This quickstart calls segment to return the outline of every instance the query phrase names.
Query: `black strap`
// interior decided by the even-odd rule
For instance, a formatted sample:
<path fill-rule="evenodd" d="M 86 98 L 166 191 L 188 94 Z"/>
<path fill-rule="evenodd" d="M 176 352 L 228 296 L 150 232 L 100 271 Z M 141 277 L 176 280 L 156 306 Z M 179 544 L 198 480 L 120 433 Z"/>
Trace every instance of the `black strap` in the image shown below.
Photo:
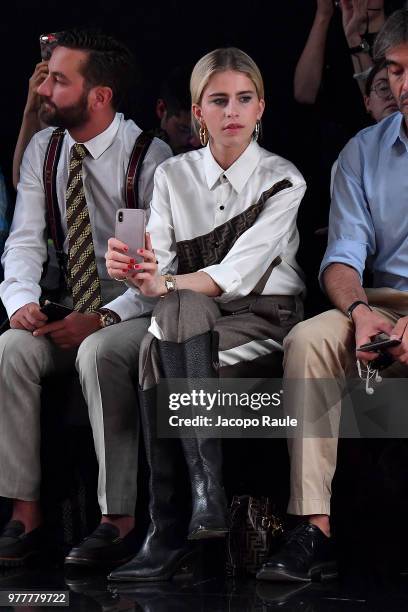
<path fill-rule="evenodd" d="M 52 134 L 49 141 L 44 161 L 43 176 L 46 204 L 46 213 L 48 233 L 53 241 L 62 278 L 67 282 L 67 256 L 63 249 L 64 243 L 64 234 L 62 228 L 60 210 L 58 204 L 56 181 L 58 164 L 65 134 L 64 130 L 57 128 Z M 153 138 L 151 134 L 142 132 L 136 140 L 130 157 L 125 180 L 125 198 L 126 208 L 138 208 L 139 196 L 138 184 L 142 165 Z"/>

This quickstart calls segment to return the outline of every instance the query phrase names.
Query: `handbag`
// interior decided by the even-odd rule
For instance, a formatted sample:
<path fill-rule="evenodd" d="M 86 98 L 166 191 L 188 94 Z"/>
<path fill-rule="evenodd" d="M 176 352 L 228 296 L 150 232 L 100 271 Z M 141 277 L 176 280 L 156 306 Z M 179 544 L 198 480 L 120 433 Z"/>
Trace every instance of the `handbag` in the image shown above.
<path fill-rule="evenodd" d="M 227 538 L 227 574 L 230 578 L 247 574 L 254 575 L 278 545 L 284 530 L 282 519 L 276 511 L 275 505 L 269 497 L 254 497 L 246 495 L 233 497 L 230 510 L 230 528 Z"/>

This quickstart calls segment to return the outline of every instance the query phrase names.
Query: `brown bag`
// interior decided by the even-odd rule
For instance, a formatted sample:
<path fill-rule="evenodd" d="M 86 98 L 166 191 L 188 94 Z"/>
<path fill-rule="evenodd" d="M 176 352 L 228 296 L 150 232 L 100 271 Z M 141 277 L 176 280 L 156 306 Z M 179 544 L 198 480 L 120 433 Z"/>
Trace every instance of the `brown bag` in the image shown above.
<path fill-rule="evenodd" d="M 254 575 L 272 552 L 279 542 L 283 532 L 283 523 L 272 502 L 268 497 L 257 498 L 246 495 L 242 496 L 234 496 L 230 510 L 230 528 L 227 540 L 227 574 L 231 577 L 248 574 Z"/>

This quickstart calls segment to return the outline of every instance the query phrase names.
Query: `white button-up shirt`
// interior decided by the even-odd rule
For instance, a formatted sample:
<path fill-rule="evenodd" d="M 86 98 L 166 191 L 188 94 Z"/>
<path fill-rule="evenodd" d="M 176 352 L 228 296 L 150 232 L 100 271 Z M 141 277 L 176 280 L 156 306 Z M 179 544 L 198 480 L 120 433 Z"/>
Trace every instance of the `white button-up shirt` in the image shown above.
<path fill-rule="evenodd" d="M 151 311 L 149 300 L 135 302 L 134 295 L 124 291 L 127 287 L 110 279 L 107 274 L 104 255 L 106 251 L 108 239 L 114 235 L 116 210 L 125 207 L 125 177 L 130 155 L 141 129 L 131 120 L 124 120 L 123 115 L 118 113 L 105 131 L 84 143 L 89 153 L 83 162 L 83 182 L 92 230 L 98 273 L 101 280 L 102 297 L 104 302 L 115 299 L 105 305 L 119 314 L 123 320 Z M 0 296 L 10 317 L 21 307 L 30 302 L 38 303 L 41 293 L 40 282 L 43 266 L 47 256 L 46 209 L 43 179 L 43 166 L 46 149 L 54 128 L 47 128 L 34 136 L 27 148 L 22 161 L 14 217 L 2 259 L 5 280 L 0 286 Z M 159 139 L 154 139 L 144 160 L 139 181 L 139 206 L 148 210 L 153 190 L 153 177 L 156 167 L 171 155 L 171 149 Z M 66 217 L 66 189 L 69 172 L 69 161 L 71 149 L 75 142 L 67 132 L 64 139 L 57 171 L 56 183 L 63 233 L 67 236 Z M 64 250 L 68 252 L 68 237 L 65 238 Z"/>
<path fill-rule="evenodd" d="M 298 208 L 306 188 L 304 179 L 292 163 L 260 147 L 257 143 L 252 141 L 240 157 L 226 171 L 221 168 L 212 155 L 210 146 L 169 159 L 156 170 L 155 183 L 148 229 L 151 233 L 152 243 L 162 271 L 177 271 L 177 244 L 183 241 L 191 241 L 198 237 L 209 235 L 243 213 L 258 201 L 262 193 L 286 178 L 289 185 L 267 199 L 262 211 L 251 226 L 242 233 L 219 263 L 200 268 L 212 277 L 222 290 L 219 301 L 226 302 L 245 296 L 252 292 L 265 274 L 267 279 L 260 293 L 266 295 L 299 295 L 305 290 L 302 275 L 295 258 L 299 242 L 296 220 Z M 277 257 L 281 262 L 273 267 Z"/>

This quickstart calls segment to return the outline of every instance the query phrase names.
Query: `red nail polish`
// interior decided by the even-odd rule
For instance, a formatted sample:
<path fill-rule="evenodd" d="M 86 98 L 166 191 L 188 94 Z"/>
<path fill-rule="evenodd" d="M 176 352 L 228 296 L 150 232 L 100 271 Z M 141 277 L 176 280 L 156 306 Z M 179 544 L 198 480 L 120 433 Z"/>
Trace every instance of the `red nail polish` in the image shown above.
<path fill-rule="evenodd" d="M 123 269 L 122 271 L 125 273 L 129 272 L 128 271 L 128 269 Z"/>
<path fill-rule="evenodd" d="M 130 264 L 129 263 L 128 268 L 129 270 L 133 268 L 134 267 Z"/>
<path fill-rule="evenodd" d="M 131 258 L 130 260 L 130 264 L 135 264 L 135 259 Z"/>
<path fill-rule="evenodd" d="M 134 269 L 140 269 L 141 267 L 141 265 L 137 264 L 135 266 L 134 264 Z"/>

